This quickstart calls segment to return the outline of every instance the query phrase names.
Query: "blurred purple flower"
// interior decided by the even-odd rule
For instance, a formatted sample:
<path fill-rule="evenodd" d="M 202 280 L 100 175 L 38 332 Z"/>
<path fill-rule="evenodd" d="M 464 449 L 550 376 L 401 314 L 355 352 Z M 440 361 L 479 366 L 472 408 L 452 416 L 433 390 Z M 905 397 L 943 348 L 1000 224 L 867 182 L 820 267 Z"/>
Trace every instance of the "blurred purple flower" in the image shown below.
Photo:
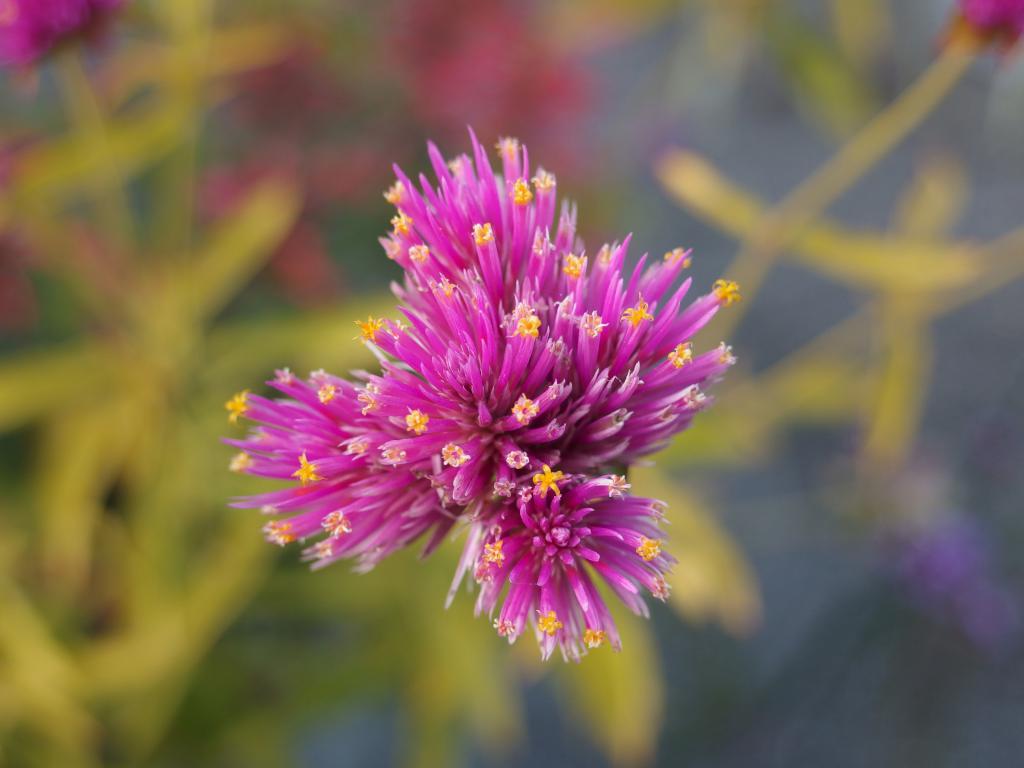
<path fill-rule="evenodd" d="M 946 36 L 948 41 L 957 44 L 964 44 L 969 48 L 973 48 L 980 44 L 992 43 L 1005 49 L 1013 47 L 1024 32 L 1024 0 L 960 0 L 958 13 L 954 17 Z"/>
<path fill-rule="evenodd" d="M 974 27 L 979 30 L 990 32 L 1004 31 L 1015 36 L 1019 36 L 1024 33 L 1024 0 L 961 0 L 960 6 L 964 19 Z"/>
<path fill-rule="evenodd" d="M 1019 614 L 1014 596 L 996 581 L 990 550 L 980 528 L 970 520 L 954 517 L 926 527 L 903 531 L 893 538 L 895 575 L 904 586 L 913 602 L 933 616 L 952 622 L 975 644 L 987 650 L 994 650 L 1005 645 L 1019 630 Z"/>
<path fill-rule="evenodd" d="M 48 53 L 54 46 L 74 36 L 92 33 L 105 21 L 109 14 L 123 5 L 125 0 L 0 0 L 0 64 L 23 66 L 31 65 Z"/>
<path fill-rule="evenodd" d="M 695 355 L 689 340 L 722 307 L 740 299 L 736 283 L 718 280 L 712 292 L 681 308 L 691 280 L 672 288 L 689 262 L 689 253 L 677 248 L 651 267 L 625 268 L 628 240 L 587 255 L 575 233 L 575 209 L 564 202 L 558 215 L 555 177 L 540 168 L 531 176 L 527 152 L 512 138 L 498 142 L 503 174 L 496 176 L 484 150 L 473 138 L 473 154 L 446 163 L 435 146 L 428 147 L 438 186 L 421 176 L 419 190 L 404 173 L 385 196 L 398 207 L 390 237 L 381 240 L 387 254 L 406 270 L 404 283 L 394 289 L 409 323 L 371 318 L 357 322 L 364 341 L 375 349 L 383 369 L 380 375 L 359 372 L 360 386 L 319 371 L 303 382 L 285 371 L 268 383 L 289 398 L 277 402 L 242 392 L 226 404 L 233 421 L 242 415 L 263 425 L 245 439 L 228 441 L 241 449 L 231 468 L 271 478 L 299 480 L 298 486 L 238 501 L 237 505 L 291 516 L 268 523 L 267 536 L 278 544 L 327 534 L 305 551 L 319 565 L 356 556 L 364 569 L 428 531 L 430 551 L 458 521 L 470 530 L 453 589 L 469 570 L 484 587 L 477 610 L 492 612 L 506 578 L 513 586 L 495 627 L 514 639 L 531 620 L 546 657 L 556 645 L 571 659 L 606 640 L 617 646 L 613 622 L 591 585 L 588 569 L 600 575 L 634 612 L 645 612 L 639 586 L 663 599 L 669 559 L 661 554 L 660 511 L 653 500 L 627 498 L 625 477 L 607 474 L 661 448 L 711 402 L 700 389 L 735 362 L 726 345 Z"/>

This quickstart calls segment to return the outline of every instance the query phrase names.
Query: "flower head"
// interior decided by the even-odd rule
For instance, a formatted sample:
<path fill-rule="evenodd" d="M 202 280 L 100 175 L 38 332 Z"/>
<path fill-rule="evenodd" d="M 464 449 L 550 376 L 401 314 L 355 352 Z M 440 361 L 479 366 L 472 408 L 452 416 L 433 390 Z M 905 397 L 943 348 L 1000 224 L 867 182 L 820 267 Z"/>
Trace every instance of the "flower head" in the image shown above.
<path fill-rule="evenodd" d="M 293 522 L 290 532 L 297 540 L 321 533 L 323 516 L 341 510 L 352 524 L 351 534 L 309 553 L 316 566 L 344 557 L 359 556 L 364 567 L 429 531 L 428 549 L 460 519 L 469 531 L 457 581 L 471 569 L 483 583 L 498 584 L 508 575 L 515 595 L 496 626 L 511 640 L 532 623 L 546 656 L 556 644 L 573 659 L 593 644 L 618 645 L 617 634 L 582 564 L 605 580 L 630 607 L 641 612 L 640 585 L 659 598 L 668 593 L 663 576 L 670 560 L 662 553 L 654 502 L 629 497 L 625 475 L 605 475 L 661 448 L 712 401 L 703 390 L 734 362 L 725 347 L 698 352 L 690 340 L 722 307 L 738 299 L 738 286 L 725 281 L 685 306 L 691 282 L 682 278 L 689 252 L 628 268 L 629 240 L 601 247 L 590 260 L 575 233 L 575 208 L 556 205 L 554 176 L 537 170 L 532 191 L 522 181 L 530 177 L 526 149 L 508 139 L 499 143 L 500 173 L 493 169 L 484 148 L 474 140 L 472 154 L 450 165 L 432 144 L 428 149 L 438 184 L 424 180 L 421 189 L 399 170 L 403 224 L 382 242 L 406 275 L 396 294 L 409 327 L 401 328 L 371 318 L 357 325 L 383 361 L 380 375 L 361 374 L 362 387 L 324 373 L 308 384 L 293 378 L 271 382 L 287 399 L 248 398 L 246 418 L 265 425 L 262 439 L 230 441 L 253 458 L 244 472 L 301 481 L 290 488 L 242 502 L 259 508 L 269 503 Z M 303 477 L 295 468 L 300 455 L 313 467 Z M 489 612 L 498 595 L 481 596 Z"/>
<path fill-rule="evenodd" d="M 57 45 L 77 35 L 88 34 L 104 21 L 108 15 L 121 6 L 125 0 L 0 0 L 0 65 L 28 66 L 36 62 Z"/>
<path fill-rule="evenodd" d="M 1024 0 L 959 0 L 959 12 L 954 21 L 950 36 L 955 39 L 965 38 L 983 42 L 993 42 L 1008 47 L 1013 46 L 1024 33 Z"/>
<path fill-rule="evenodd" d="M 534 494 L 500 508 L 487 536 L 470 548 L 470 556 L 475 560 L 474 575 L 481 588 L 477 603 L 477 612 L 499 612 L 495 625 L 505 629 L 504 636 L 517 637 L 532 623 L 545 658 L 558 646 L 567 658 L 575 659 L 606 641 L 618 649 L 619 640 L 614 621 L 595 583 L 599 579 L 633 611 L 646 616 L 647 609 L 641 594 L 644 590 L 655 596 L 663 589 L 664 575 L 674 560 L 659 551 L 648 557 L 637 553 L 644 543 L 660 539 L 658 501 L 633 497 L 610 498 L 607 492 L 609 478 L 585 479 L 575 476 L 561 495 Z"/>

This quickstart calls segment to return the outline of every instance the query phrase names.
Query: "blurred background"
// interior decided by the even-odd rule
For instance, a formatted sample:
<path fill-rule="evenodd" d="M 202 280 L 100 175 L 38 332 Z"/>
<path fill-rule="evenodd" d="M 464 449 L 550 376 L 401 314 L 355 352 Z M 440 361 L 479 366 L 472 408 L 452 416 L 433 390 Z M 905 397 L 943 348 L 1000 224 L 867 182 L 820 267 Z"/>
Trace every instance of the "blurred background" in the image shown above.
<path fill-rule="evenodd" d="M 27 65 L 0 74 L 0 764 L 15 766 L 987 766 L 1017 765 L 1024 750 L 1024 647 L 1021 634 L 1024 428 L 1024 281 L 1024 66 L 1011 52 L 946 50 L 953 0 L 558 0 L 544 3 L 503 0 L 136 0 Z M 470 124 L 486 144 L 514 134 L 580 204 L 580 230 L 590 246 L 633 232 L 636 253 L 692 246 L 698 287 L 722 275 L 741 281 L 745 301 L 717 319 L 702 344 L 728 339 L 740 361 L 697 426 L 631 478 L 636 492 L 668 499 L 676 569 L 672 599 L 646 623 L 623 616 L 624 651 L 596 651 L 578 665 L 541 664 L 532 642 L 506 646 L 463 594 L 444 612 L 443 598 L 461 542 L 450 542 L 426 562 L 402 554 L 363 576 L 340 566 L 310 575 L 296 552 L 266 545 L 258 516 L 225 505 L 254 481 L 231 474 L 224 400 L 279 369 L 344 371 L 371 364 L 351 321 L 392 306 L 386 286 L 400 274 L 376 241 L 387 230 L 392 161 L 421 172 L 429 137 L 449 156 L 466 149 Z"/>

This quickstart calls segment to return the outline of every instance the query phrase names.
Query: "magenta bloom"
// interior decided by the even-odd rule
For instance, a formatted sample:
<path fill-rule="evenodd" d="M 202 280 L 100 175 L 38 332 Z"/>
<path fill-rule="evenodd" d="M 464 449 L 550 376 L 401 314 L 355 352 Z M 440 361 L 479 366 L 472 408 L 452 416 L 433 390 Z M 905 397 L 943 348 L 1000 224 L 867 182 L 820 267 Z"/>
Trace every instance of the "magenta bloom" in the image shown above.
<path fill-rule="evenodd" d="M 496 176 L 475 137 L 472 154 L 446 164 L 433 144 L 429 152 L 437 178 L 436 187 L 421 175 L 419 189 L 403 174 L 386 196 L 399 208 L 384 250 L 406 270 L 404 284 L 395 288 L 405 322 L 371 318 L 356 323 L 382 362 L 380 375 L 360 374 L 360 387 L 321 373 L 302 383 L 287 375 L 269 383 L 290 398 L 279 402 L 242 394 L 227 403 L 234 419 L 241 414 L 265 425 L 238 445 L 234 468 L 270 477 L 299 479 L 301 485 L 238 503 L 289 517 L 268 524 L 268 535 L 280 544 L 326 532 L 329 537 L 306 550 L 320 564 L 355 555 L 365 567 L 429 531 L 428 550 L 458 522 L 470 530 L 455 585 L 469 570 L 483 586 L 477 609 L 492 613 L 507 580 L 510 586 L 495 627 L 513 639 L 532 623 L 546 655 L 557 645 L 571 658 L 607 639 L 617 647 L 615 629 L 587 571 L 600 575 L 633 611 L 644 612 L 640 587 L 660 598 L 667 594 L 663 576 L 670 563 L 661 553 L 657 502 L 626 498 L 625 468 L 662 447 L 711 402 L 701 389 L 735 362 L 726 345 L 696 355 L 689 340 L 723 306 L 739 299 L 738 286 L 725 280 L 687 306 L 682 305 L 691 280 L 679 281 L 690 254 L 678 248 L 650 267 L 626 268 L 628 239 L 588 255 L 575 235 L 575 210 L 564 203 L 556 220 L 555 178 L 539 168 L 531 178 L 527 152 L 511 139 L 499 143 L 503 172 Z"/>
<path fill-rule="evenodd" d="M 1024 0 L 960 0 L 960 12 L 963 20 L 972 30 L 985 36 L 1002 38 L 1013 41 L 1024 34 Z"/>
<path fill-rule="evenodd" d="M 51 49 L 68 38 L 94 30 L 109 14 L 123 4 L 124 0 L 0 0 L 0 64 L 10 64 L 24 66 L 35 63 Z"/>

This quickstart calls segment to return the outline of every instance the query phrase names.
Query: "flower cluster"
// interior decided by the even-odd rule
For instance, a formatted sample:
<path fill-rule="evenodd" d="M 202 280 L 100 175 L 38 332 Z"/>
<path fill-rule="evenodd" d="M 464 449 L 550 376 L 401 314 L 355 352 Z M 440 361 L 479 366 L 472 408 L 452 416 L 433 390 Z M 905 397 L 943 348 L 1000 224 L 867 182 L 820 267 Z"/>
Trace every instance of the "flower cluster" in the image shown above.
<path fill-rule="evenodd" d="M 236 505 L 262 509 L 276 518 L 265 527 L 273 542 L 307 541 L 306 555 L 318 566 L 353 556 L 363 569 L 425 534 L 430 551 L 457 524 L 469 530 L 452 592 L 468 573 L 481 585 L 476 610 L 493 614 L 497 632 L 511 640 L 532 626 L 546 658 L 556 646 L 571 659 L 605 642 L 618 648 L 615 626 L 593 580 L 598 576 L 633 612 L 645 612 L 642 591 L 663 599 L 671 560 L 662 550 L 660 502 L 628 496 L 625 467 L 662 447 L 711 402 L 702 389 L 735 361 L 725 344 L 699 354 L 689 341 L 721 307 L 740 299 L 737 284 L 720 279 L 711 292 L 684 306 L 691 280 L 679 280 L 690 261 L 689 252 L 677 248 L 649 267 L 645 256 L 632 270 L 627 265 L 628 239 L 588 254 L 575 234 L 576 209 L 557 202 L 555 176 L 539 168 L 531 174 L 527 152 L 513 138 L 499 141 L 500 175 L 474 136 L 472 153 L 447 163 L 433 144 L 428 148 L 437 183 L 420 176 L 419 188 L 403 172 L 385 197 L 397 207 L 384 252 L 404 269 L 405 281 L 395 289 L 405 320 L 357 320 L 361 338 L 381 359 L 380 373 L 357 373 L 354 383 L 320 371 L 303 380 L 283 370 L 268 384 L 286 396 L 274 401 L 244 391 L 226 403 L 232 420 L 242 416 L 259 424 L 245 439 L 229 441 L 242 451 L 232 461 L 233 470 L 298 482 L 282 490 L 239 500 Z"/>
<path fill-rule="evenodd" d="M 0 64 L 9 64 L 25 66 L 35 63 L 55 46 L 76 35 L 87 34 L 103 22 L 110 13 L 122 5 L 125 0 L 0 0 Z"/>
<path fill-rule="evenodd" d="M 1024 33 L 1024 0 L 959 0 L 959 12 L 951 34 L 953 38 L 964 37 L 1000 43 L 1005 47 L 1011 47 Z"/>

